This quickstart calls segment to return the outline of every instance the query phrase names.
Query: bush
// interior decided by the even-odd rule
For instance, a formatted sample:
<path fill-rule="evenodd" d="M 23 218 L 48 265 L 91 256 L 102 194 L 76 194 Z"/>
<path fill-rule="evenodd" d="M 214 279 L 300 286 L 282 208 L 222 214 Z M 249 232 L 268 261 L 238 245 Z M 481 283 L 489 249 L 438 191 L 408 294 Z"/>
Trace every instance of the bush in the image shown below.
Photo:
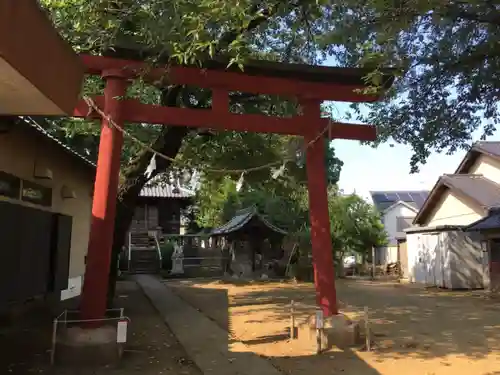
<path fill-rule="evenodd" d="M 166 241 L 165 243 L 161 245 L 160 249 L 162 257 L 162 269 L 167 271 L 171 270 L 172 266 L 172 256 L 175 250 L 173 242 Z"/>

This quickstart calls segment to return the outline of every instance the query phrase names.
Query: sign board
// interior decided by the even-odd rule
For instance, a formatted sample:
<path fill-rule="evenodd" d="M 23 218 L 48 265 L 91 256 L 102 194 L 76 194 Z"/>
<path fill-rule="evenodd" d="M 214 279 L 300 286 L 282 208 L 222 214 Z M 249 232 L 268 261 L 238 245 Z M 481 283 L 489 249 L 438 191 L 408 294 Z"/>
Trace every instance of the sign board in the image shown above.
<path fill-rule="evenodd" d="M 316 321 L 316 327 L 317 329 L 321 329 L 324 328 L 324 318 L 323 311 L 321 310 L 317 310 L 316 313 L 316 318 L 315 323 Z"/>
<path fill-rule="evenodd" d="M 23 180 L 22 183 L 21 196 L 21 200 L 27 202 L 39 205 L 50 207 L 52 204 L 52 189 L 29 181 Z"/>
<path fill-rule="evenodd" d="M 61 301 L 69 299 L 76 297 L 80 295 L 82 291 L 83 280 L 83 276 L 76 276 L 78 277 L 70 278 L 68 281 L 68 287 L 66 290 L 62 290 L 61 293 Z"/>
<path fill-rule="evenodd" d="M 127 339 L 127 334 L 128 322 L 125 320 L 119 320 L 117 324 L 117 343 L 126 343 Z"/>

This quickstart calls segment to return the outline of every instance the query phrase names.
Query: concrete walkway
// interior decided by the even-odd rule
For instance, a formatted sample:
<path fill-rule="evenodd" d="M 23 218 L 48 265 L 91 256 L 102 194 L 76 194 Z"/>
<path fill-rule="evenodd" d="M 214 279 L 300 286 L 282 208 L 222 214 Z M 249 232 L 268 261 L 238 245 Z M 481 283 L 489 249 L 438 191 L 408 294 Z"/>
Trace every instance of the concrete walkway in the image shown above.
<path fill-rule="evenodd" d="M 227 332 L 203 314 L 178 297 L 158 278 L 148 275 L 136 275 L 135 279 L 146 295 L 175 335 L 190 357 L 205 375 L 215 374 L 220 375 L 283 375 L 283 373 L 277 370 L 269 361 L 250 352 L 243 343 L 232 341 Z"/>

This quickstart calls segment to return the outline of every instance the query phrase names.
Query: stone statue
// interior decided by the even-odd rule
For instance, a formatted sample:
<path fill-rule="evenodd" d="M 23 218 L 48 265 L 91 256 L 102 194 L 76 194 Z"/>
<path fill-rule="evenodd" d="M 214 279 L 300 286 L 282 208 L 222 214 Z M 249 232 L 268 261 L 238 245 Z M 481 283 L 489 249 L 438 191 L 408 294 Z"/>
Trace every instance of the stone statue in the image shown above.
<path fill-rule="evenodd" d="M 175 244 L 174 247 L 174 251 L 171 258 L 172 260 L 172 268 L 170 272 L 172 274 L 184 274 L 183 263 L 183 248 L 177 244 Z"/>

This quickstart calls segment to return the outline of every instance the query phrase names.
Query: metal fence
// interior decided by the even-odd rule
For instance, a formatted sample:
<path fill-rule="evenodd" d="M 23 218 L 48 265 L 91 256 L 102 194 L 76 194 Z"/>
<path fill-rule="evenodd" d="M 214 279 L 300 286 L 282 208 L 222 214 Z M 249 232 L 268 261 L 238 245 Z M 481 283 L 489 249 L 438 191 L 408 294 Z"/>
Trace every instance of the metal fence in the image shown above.
<path fill-rule="evenodd" d="M 71 327 L 84 325 L 93 322 L 101 322 L 104 324 L 116 324 L 121 321 L 131 322 L 130 318 L 124 315 L 124 308 L 118 308 L 116 309 L 106 309 L 106 317 L 101 319 L 78 319 L 77 317 L 80 312 L 76 310 L 65 310 L 53 320 L 50 356 L 50 362 L 52 366 L 55 362 L 55 358 L 58 339 L 59 335 L 65 330 Z M 123 344 L 118 344 L 119 355 L 121 356 L 123 349 Z"/>

